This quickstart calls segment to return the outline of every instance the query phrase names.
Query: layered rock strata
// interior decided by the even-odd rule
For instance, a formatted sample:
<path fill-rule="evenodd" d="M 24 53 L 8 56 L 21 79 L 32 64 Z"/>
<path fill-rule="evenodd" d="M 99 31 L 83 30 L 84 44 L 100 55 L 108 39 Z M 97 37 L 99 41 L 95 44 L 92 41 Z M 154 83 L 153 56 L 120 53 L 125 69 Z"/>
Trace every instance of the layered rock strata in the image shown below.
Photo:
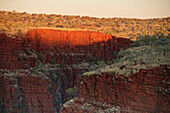
<path fill-rule="evenodd" d="M 48 83 L 45 81 L 40 77 L 33 76 L 24 74 L 19 76 L 16 75 L 12 77 L 6 77 L 4 76 L 0 78 L 0 94 L 1 108 L 0 112 L 3 113 L 44 113 L 42 112 L 50 113 L 54 113 L 54 107 L 51 94 L 49 93 L 48 88 Z"/>
<path fill-rule="evenodd" d="M 90 113 L 111 113 L 115 112 L 116 113 L 120 112 L 127 113 L 142 113 L 147 112 L 151 113 L 158 112 L 166 113 L 170 112 L 169 104 L 170 96 L 170 91 L 169 80 L 170 82 L 169 73 L 169 69 L 165 66 L 160 66 L 162 67 L 152 69 L 144 70 L 140 70 L 140 72 L 127 77 L 126 77 L 122 75 L 116 75 L 109 73 L 105 73 L 89 75 L 83 76 L 82 82 L 79 93 L 79 96 L 76 98 L 67 102 L 63 107 L 61 111 L 61 113 L 85 113 L 83 112 Z"/>
<path fill-rule="evenodd" d="M 36 30 L 30 30 L 27 34 L 18 36 L 11 36 L 4 34 L 0 34 L 0 91 L 0 104 L 1 112 L 6 112 L 13 113 L 17 112 L 32 113 L 58 113 L 63 104 L 70 99 L 70 98 L 66 92 L 67 89 L 75 86 L 79 87 L 81 76 L 84 72 L 90 71 L 105 65 L 105 64 L 98 65 L 101 60 L 111 60 L 111 61 L 115 58 L 118 51 L 127 47 L 132 43 L 130 40 L 121 38 L 114 37 L 110 35 L 106 35 L 98 32 L 86 31 L 65 31 L 57 30 L 40 29 Z M 94 62 L 98 64 L 97 65 L 93 64 Z"/>
<path fill-rule="evenodd" d="M 37 62 L 39 64 L 40 61 L 44 63 L 56 63 L 60 64 L 61 63 L 70 64 L 79 63 L 83 61 L 87 62 L 88 61 L 103 59 L 106 60 L 110 60 L 116 57 L 116 53 L 121 49 L 128 47 L 131 43 L 131 41 L 127 39 L 120 38 L 114 37 L 110 35 L 103 34 L 99 32 L 85 31 L 65 31 L 46 29 L 40 29 L 36 30 L 31 30 L 26 34 L 22 36 L 8 36 L 4 34 L 0 34 L 0 45 L 1 43 L 0 50 L 0 57 L 1 61 L 0 64 L 0 68 L 5 69 L 10 69 L 12 70 L 37 66 Z"/>

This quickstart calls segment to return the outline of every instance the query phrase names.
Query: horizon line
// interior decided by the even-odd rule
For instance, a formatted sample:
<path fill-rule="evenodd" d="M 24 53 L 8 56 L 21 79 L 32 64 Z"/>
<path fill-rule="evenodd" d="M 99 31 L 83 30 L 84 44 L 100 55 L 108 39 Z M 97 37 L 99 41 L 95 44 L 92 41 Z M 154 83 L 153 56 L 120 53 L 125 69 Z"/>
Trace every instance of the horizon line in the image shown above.
<path fill-rule="evenodd" d="M 133 19 L 161 19 L 170 17 L 170 15 L 166 16 L 156 17 L 135 17 L 121 16 L 111 16 L 113 17 L 104 16 L 100 17 L 102 16 L 87 15 L 75 14 L 67 14 L 55 13 L 51 13 L 37 12 L 22 11 L 10 10 L 4 10 L 0 9 L 0 11 L 13 12 L 15 11 L 17 13 L 22 13 L 26 12 L 28 14 L 44 14 L 51 15 L 52 14 L 66 16 L 80 16 L 81 17 L 86 16 L 91 17 L 98 18 L 102 19 L 100 18 L 108 18 L 106 19 L 113 18 L 121 18 L 124 19 L 122 18 Z"/>

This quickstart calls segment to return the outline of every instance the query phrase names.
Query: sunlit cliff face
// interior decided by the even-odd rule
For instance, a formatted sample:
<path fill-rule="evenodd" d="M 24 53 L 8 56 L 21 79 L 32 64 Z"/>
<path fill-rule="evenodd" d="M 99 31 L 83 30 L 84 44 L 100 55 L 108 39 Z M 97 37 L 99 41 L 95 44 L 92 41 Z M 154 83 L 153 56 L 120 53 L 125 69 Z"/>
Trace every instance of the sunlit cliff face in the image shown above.
<path fill-rule="evenodd" d="M 39 29 L 35 30 L 30 30 L 26 35 L 26 37 L 33 38 L 31 39 L 37 40 L 37 38 L 40 42 L 39 43 L 43 44 L 47 44 L 55 46 L 60 45 L 69 45 L 73 46 L 80 45 L 89 45 L 95 42 L 95 43 L 98 42 L 107 41 L 107 40 L 112 38 L 112 36 L 111 35 L 107 35 L 99 32 L 89 31 L 65 31 L 59 30 L 43 29 Z"/>
<path fill-rule="evenodd" d="M 38 59 L 39 60 L 40 60 L 44 63 L 50 63 L 54 61 L 58 64 L 63 63 L 68 64 L 79 63 L 83 61 L 100 60 L 98 59 L 109 60 L 115 59 L 116 55 L 112 53 L 116 53 L 121 49 L 128 47 L 132 42 L 130 40 L 122 38 L 118 38 L 111 35 L 104 34 L 99 32 L 89 31 L 68 31 L 49 29 L 33 29 L 24 34 L 25 35 L 12 36 L 4 34 L 0 34 L 0 44 L 1 46 L 0 51 L 2 55 L 1 60 L 2 58 L 0 65 L 1 68 L 12 69 L 20 69 L 24 67 L 24 63 L 28 65 L 26 67 L 30 66 L 32 67 L 37 66 Z"/>

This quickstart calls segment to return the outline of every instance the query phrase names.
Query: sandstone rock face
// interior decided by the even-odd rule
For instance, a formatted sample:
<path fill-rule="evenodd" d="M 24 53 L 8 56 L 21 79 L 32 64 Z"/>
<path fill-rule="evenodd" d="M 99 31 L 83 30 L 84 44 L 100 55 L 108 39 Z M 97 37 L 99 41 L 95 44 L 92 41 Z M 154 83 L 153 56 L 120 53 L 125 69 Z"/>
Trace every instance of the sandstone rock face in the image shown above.
<path fill-rule="evenodd" d="M 5 70 L 5 71 L 0 70 L 0 109 L 1 107 L 0 113 L 7 112 L 11 113 L 15 112 L 20 113 L 22 112 L 27 113 L 43 113 L 41 112 L 50 113 L 58 113 L 63 104 L 67 101 L 71 99 L 69 95 L 66 92 L 67 89 L 71 87 L 76 86 L 78 87 L 80 83 L 79 82 L 80 80 L 79 75 L 87 71 L 88 70 L 73 68 L 63 67 L 61 68 L 56 68 L 54 69 L 50 68 L 46 75 L 34 75 L 36 74 L 30 72 L 30 70 L 17 70 L 13 71 Z M 76 94 L 71 96 L 73 96 L 73 97 L 78 95 Z"/>
<path fill-rule="evenodd" d="M 121 38 L 114 37 L 110 35 L 106 35 L 99 32 L 85 31 L 65 31 L 55 30 L 40 29 L 36 30 L 31 30 L 23 36 L 9 36 L 4 34 L 0 34 L 0 99 L 0 112 L 16 113 L 22 113 L 20 112 L 29 113 L 58 113 L 63 104 L 70 99 L 66 92 L 67 89 L 75 86 L 79 87 L 81 77 L 80 76 L 85 72 L 89 71 L 89 66 L 77 65 L 82 62 L 86 64 L 86 63 L 99 60 L 99 59 L 108 60 L 112 60 L 116 58 L 116 54 L 119 50 L 128 47 L 132 43 L 130 40 Z M 43 72 L 43 76 L 38 74 Z"/>
<path fill-rule="evenodd" d="M 36 30 L 31 30 L 26 34 L 22 37 L 14 36 L 10 37 L 6 35 L 2 34 L 0 34 L 0 45 L 1 43 L 0 50 L 0 60 L 1 60 L 0 64 L 0 68 L 5 69 L 10 69 L 12 70 L 31 67 L 37 66 L 39 64 L 39 60 L 43 63 L 49 63 L 54 62 L 59 64 L 62 63 L 68 64 L 79 63 L 83 61 L 86 61 L 84 62 L 100 59 L 110 60 L 116 57 L 113 53 L 114 52 L 116 53 L 121 49 L 128 47 L 131 43 L 131 41 L 127 39 L 120 38 L 114 37 L 110 35 L 103 34 L 99 32 L 85 31 L 64 31 L 54 30 L 42 29 L 38 29 Z"/>
<path fill-rule="evenodd" d="M 48 83 L 44 81 L 41 77 L 35 77 L 30 75 L 24 76 L 26 75 L 19 76 L 15 75 L 17 76 L 9 77 L 1 77 L 0 80 L 0 100 L 3 107 L 0 110 L 1 113 L 24 113 L 40 113 L 44 112 L 49 113 L 54 113 L 54 107 L 51 94 L 49 93 L 48 88 Z"/>
<path fill-rule="evenodd" d="M 166 113 L 170 112 L 169 103 L 170 98 L 169 75 L 169 69 L 167 69 L 167 66 L 160 66 L 162 67 L 152 69 L 144 70 L 140 70 L 140 72 L 136 74 L 126 77 L 122 75 L 116 75 L 108 73 L 103 73 L 100 75 L 83 76 L 83 82 L 80 87 L 79 93 L 79 97 L 69 101 L 65 104 L 61 110 L 61 113 L 85 113 L 83 112 L 92 113 L 97 113 L 95 112 L 102 113 L 122 112 L 135 113 L 142 113 L 147 112 L 151 113 L 158 112 Z"/>

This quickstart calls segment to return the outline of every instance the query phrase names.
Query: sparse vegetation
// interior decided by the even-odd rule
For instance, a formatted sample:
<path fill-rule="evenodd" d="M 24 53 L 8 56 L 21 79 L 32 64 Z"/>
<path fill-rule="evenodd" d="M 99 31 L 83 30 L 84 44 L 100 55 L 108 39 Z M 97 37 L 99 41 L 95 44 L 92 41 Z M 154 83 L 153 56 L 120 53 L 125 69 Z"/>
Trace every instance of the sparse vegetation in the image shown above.
<path fill-rule="evenodd" d="M 42 51 L 45 55 L 47 53 L 46 50 L 42 50 Z"/>
<path fill-rule="evenodd" d="M 112 63 L 112 61 L 110 61 L 106 60 L 105 63 L 107 65 L 111 65 Z"/>
<path fill-rule="evenodd" d="M 32 83 L 36 85 L 46 85 L 41 88 L 37 87 L 33 88 L 39 90 L 32 93 L 41 93 L 42 90 L 44 94 L 49 93 L 54 106 L 55 112 L 59 112 L 60 107 L 62 107 L 63 103 L 69 99 L 73 99 L 68 102 L 64 105 L 75 101 L 74 97 L 78 96 L 78 90 L 77 86 L 71 87 L 76 84 L 86 85 L 87 81 L 83 81 L 79 82 L 79 80 L 84 80 L 81 78 L 82 72 L 84 76 L 96 74 L 99 75 L 102 73 L 110 73 L 110 77 L 116 78 L 121 77 L 119 75 L 129 76 L 138 72 L 142 69 L 148 69 L 170 64 L 170 39 L 169 30 L 170 32 L 169 23 L 170 17 L 159 19 L 150 19 L 142 20 L 138 19 L 116 18 L 99 18 L 84 16 L 80 17 L 80 16 L 57 15 L 53 14 L 48 15 L 44 14 L 38 14 L 16 13 L 18 12 L 13 13 L 6 11 L 0 11 L 0 33 L 16 33 L 19 37 L 10 38 L 16 43 L 12 44 L 12 42 L 7 40 L 3 40 L 4 34 L 2 36 L 2 43 L 7 45 L 7 47 L 2 47 L 2 62 L 0 66 L 4 66 L 0 71 L 0 76 L 9 76 L 15 78 L 16 80 L 2 78 L 11 84 L 18 84 L 14 86 L 16 93 L 20 92 L 21 87 L 18 80 L 23 80 L 23 78 L 17 76 L 26 76 L 24 77 L 34 76 L 43 77 L 42 81 L 36 78 L 35 84 L 32 78 L 27 80 L 29 84 L 29 89 L 33 89 Z M 52 36 L 52 38 L 45 35 L 42 38 L 38 33 L 38 29 L 35 33 L 35 38 L 27 38 L 22 41 L 22 35 L 26 32 L 23 30 L 28 28 L 39 29 L 39 28 L 65 30 L 94 30 L 120 37 L 130 38 L 133 40 L 137 39 L 130 47 L 119 52 L 119 46 L 123 47 L 126 43 L 124 45 L 124 40 L 116 45 L 112 45 L 112 41 L 119 42 L 118 39 L 109 39 L 108 42 L 102 41 L 98 43 L 94 42 L 94 44 L 92 39 L 93 33 L 89 35 L 89 42 L 87 46 L 83 44 L 81 45 L 78 39 L 72 39 L 72 36 L 78 37 L 77 33 L 67 35 L 63 34 Z M 121 112 L 120 107 L 118 106 L 113 106 L 108 103 L 98 102 L 94 99 L 90 100 L 90 103 L 83 99 L 75 102 L 79 104 L 83 102 L 84 105 L 78 108 L 84 109 L 101 106 L 100 112 Z M 97 75 L 93 90 L 99 93 L 103 92 L 97 90 L 106 83 L 99 85 L 102 82 Z M 66 40 L 68 45 L 72 41 L 79 42 L 78 46 L 69 45 L 65 46 L 65 42 Z M 25 103 L 25 99 L 21 94 L 16 98 L 19 98 L 20 103 Z M 124 85 L 125 80 L 131 81 L 134 79 L 126 77 L 123 82 L 119 81 L 114 83 L 120 83 Z M 109 81 L 108 85 L 115 93 L 114 85 Z M 21 46 L 15 46 L 15 44 L 21 45 L 22 47 L 16 51 L 12 51 L 16 48 Z M 161 90 L 158 86 L 153 88 L 160 93 Z M 60 39 L 66 36 L 63 41 L 58 40 L 54 41 L 56 37 Z M 92 81 L 89 86 L 91 87 L 94 81 L 92 77 L 89 77 Z M 165 81 L 159 84 L 168 86 Z M 106 79 L 101 78 L 106 82 L 109 78 L 108 76 Z M 155 72 L 153 71 L 147 76 L 153 76 L 152 72 Z M 36 99 L 41 102 L 41 97 Z M 89 94 L 91 89 L 87 87 Z M 146 90 L 151 89 L 150 87 L 146 87 Z M 109 53 L 113 50 L 116 50 L 111 54 Z M 117 59 L 113 61 L 112 56 Z M 10 70 L 4 68 L 6 65 Z M 14 55 L 17 55 L 17 62 Z M 107 59 L 104 58 L 104 52 Z M 5 64 L 11 64 L 11 67 Z M 103 100 L 108 100 L 104 98 L 100 98 Z M 132 104 L 135 102 L 132 98 Z M 141 102 L 145 104 L 142 98 Z M 11 47 L 6 44 L 10 43 Z M 85 32 L 82 36 L 86 36 Z M 9 37 L 14 35 L 6 35 Z M 19 70 L 15 70 L 15 66 Z M 150 79 L 148 79 L 145 84 L 148 85 L 147 81 Z M 104 88 L 104 90 L 108 90 L 108 88 Z M 118 95 L 114 95 L 113 99 Z M 19 87 L 17 90 L 15 86 Z M 51 33 L 55 35 L 55 32 Z M 87 40 L 81 40 L 85 42 Z M 159 75 L 163 77 L 163 74 Z M 165 89 L 167 93 L 169 91 Z"/>
<path fill-rule="evenodd" d="M 69 99 L 71 99 L 75 96 L 78 95 L 78 89 L 75 85 L 73 88 L 68 88 L 66 91 L 66 92 L 68 95 Z"/>
<path fill-rule="evenodd" d="M 22 13 L 6 11 L 0 11 L 0 30 L 3 34 L 4 29 L 6 33 L 16 33 L 21 34 L 27 32 L 26 28 L 31 28 L 36 27 L 56 29 L 73 30 L 83 30 L 81 29 L 89 30 L 93 30 L 98 31 L 116 36 L 121 37 L 130 38 L 134 41 L 137 37 L 142 36 L 148 35 L 152 36 L 160 32 L 164 34 L 166 36 L 168 36 L 170 23 L 169 22 L 170 17 L 165 18 L 145 19 L 138 19 L 132 18 L 134 19 L 122 18 L 100 18 L 84 16 L 80 17 L 81 16 L 58 15 L 52 14 L 46 15 L 48 14 L 29 14 L 25 12 Z"/>
<path fill-rule="evenodd" d="M 75 86 L 72 88 L 68 88 L 66 91 L 67 94 L 71 94 L 76 93 L 78 92 L 78 88 Z"/>
<path fill-rule="evenodd" d="M 44 58 L 44 55 L 40 53 L 38 53 L 38 57 L 42 62 Z"/>
<path fill-rule="evenodd" d="M 158 67 L 161 65 L 169 65 L 170 63 L 170 37 L 168 36 L 156 35 L 158 36 L 146 36 L 146 37 L 133 43 L 131 47 L 125 50 L 122 50 L 120 51 L 116 60 L 111 66 L 106 66 L 105 68 L 101 68 L 95 71 L 84 73 L 84 75 L 98 74 L 102 72 L 104 72 L 115 73 L 115 74 L 128 76 L 136 73 L 139 72 L 140 69 L 148 69 L 156 67 Z M 158 38 L 155 38 L 156 37 Z"/>
<path fill-rule="evenodd" d="M 28 49 L 24 49 L 24 51 L 27 55 L 28 54 L 30 53 Z"/>

